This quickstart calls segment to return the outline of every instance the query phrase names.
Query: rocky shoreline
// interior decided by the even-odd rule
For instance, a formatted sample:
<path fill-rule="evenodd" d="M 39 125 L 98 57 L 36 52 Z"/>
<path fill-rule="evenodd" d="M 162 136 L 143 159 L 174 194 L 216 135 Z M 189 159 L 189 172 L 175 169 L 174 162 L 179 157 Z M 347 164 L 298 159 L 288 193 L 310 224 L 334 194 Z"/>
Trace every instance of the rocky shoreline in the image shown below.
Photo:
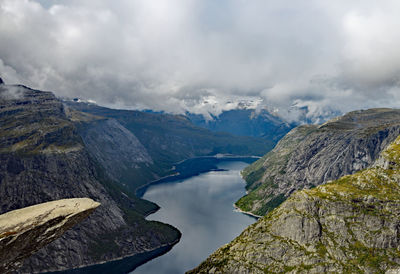
<path fill-rule="evenodd" d="M 258 219 L 263 217 L 264 216 L 257 215 L 250 212 L 244 211 L 242 210 L 234 204 L 233 203 L 234 211 L 239 212 L 246 215 L 256 218 L 258 221 Z"/>
<path fill-rule="evenodd" d="M 134 270 L 138 267 L 154 259 L 167 253 L 180 241 L 180 238 L 168 244 L 165 244 L 150 250 L 141 253 L 128 255 L 114 259 L 110 261 L 103 261 L 97 264 L 88 265 L 77 268 L 69 269 L 64 271 L 50 272 L 46 272 L 46 274 L 106 274 L 111 273 L 118 274 L 122 274 L 130 272 Z"/>

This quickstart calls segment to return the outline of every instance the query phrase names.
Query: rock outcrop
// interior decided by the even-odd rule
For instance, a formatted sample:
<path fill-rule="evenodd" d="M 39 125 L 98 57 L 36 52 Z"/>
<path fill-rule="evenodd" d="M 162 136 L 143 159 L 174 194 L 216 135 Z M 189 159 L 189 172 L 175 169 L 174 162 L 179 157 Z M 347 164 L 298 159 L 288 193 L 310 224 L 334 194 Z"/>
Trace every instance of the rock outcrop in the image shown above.
<path fill-rule="evenodd" d="M 22 261 L 43 247 L 61 236 L 66 231 L 90 215 L 100 204 L 88 198 L 77 198 L 73 199 L 66 199 L 53 201 L 20 209 L 11 211 L 4 214 L 0 215 L 0 273 L 7 273 L 17 269 L 22 265 Z"/>
<path fill-rule="evenodd" d="M 89 153 L 74 123 L 67 117 L 64 105 L 50 92 L 36 91 L 23 86 L 1 85 L 0 90 L 0 213 L 58 199 L 88 197 L 102 204 L 92 215 L 56 240 L 25 260 L 19 272 L 29 273 L 64 270 L 122 258 L 156 249 L 162 246 L 176 243 L 180 236 L 179 231 L 171 226 L 156 222 L 149 222 L 144 219 L 144 213 L 153 210 L 154 206 L 148 208 L 148 204 L 128 192 L 120 185 L 109 178 L 101 165 Z"/>
<path fill-rule="evenodd" d="M 400 136 L 386 148 L 372 167 L 311 189 L 299 191 L 290 196 L 283 204 L 249 227 L 235 240 L 219 249 L 191 273 L 386 273 L 398 273 L 400 266 Z"/>
<path fill-rule="evenodd" d="M 294 191 L 306 188 L 311 188 L 331 180 L 337 179 L 344 175 L 352 174 L 367 167 L 376 160 L 380 152 L 400 134 L 400 110 L 392 109 L 372 109 L 368 110 L 351 112 L 341 117 L 332 120 L 322 125 L 306 125 L 297 127 L 287 134 L 277 145 L 274 149 L 262 158 L 245 169 L 242 173 L 247 183 L 248 194 L 239 200 L 236 204 L 240 209 L 258 215 L 263 215 L 280 204 Z"/>
<path fill-rule="evenodd" d="M 133 191 L 145 180 L 141 173 L 150 173 L 154 166 L 154 162 L 147 151 L 134 134 L 124 127 L 116 119 L 98 119 L 88 122 L 80 122 L 78 128 L 78 132 L 82 138 L 86 147 L 93 157 L 103 166 L 107 173 L 111 178 L 128 186 Z M 156 175 L 150 179 L 157 179 Z"/>

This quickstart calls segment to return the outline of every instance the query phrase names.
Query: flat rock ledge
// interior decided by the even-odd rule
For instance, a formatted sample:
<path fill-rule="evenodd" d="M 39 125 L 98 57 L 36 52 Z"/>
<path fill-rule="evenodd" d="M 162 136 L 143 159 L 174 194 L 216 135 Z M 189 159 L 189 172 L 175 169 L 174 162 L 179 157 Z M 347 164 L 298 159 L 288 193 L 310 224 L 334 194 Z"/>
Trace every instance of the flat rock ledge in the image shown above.
<path fill-rule="evenodd" d="M 32 206 L 8 212 L 4 214 L 0 215 L 0 273 L 8 273 L 20 267 L 23 260 L 31 255 L 46 245 L 60 237 L 66 231 L 90 215 L 100 204 L 88 198 L 75 198 L 71 199 L 65 199 L 53 201 Z"/>

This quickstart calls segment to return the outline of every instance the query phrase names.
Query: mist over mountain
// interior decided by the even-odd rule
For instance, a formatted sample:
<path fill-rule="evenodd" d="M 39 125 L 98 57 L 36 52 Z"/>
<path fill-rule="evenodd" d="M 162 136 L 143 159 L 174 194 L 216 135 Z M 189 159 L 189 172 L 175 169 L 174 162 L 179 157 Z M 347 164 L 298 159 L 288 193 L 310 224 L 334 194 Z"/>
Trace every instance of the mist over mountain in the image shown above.
<path fill-rule="evenodd" d="M 102 205 L 87 219 L 67 232 L 60 238 L 42 249 L 19 265 L 22 273 L 44 272 L 62 270 L 100 263 L 106 260 L 115 260 L 122 257 L 140 254 L 176 243 L 180 237 L 180 233 L 177 229 L 162 223 L 145 221 L 144 217 L 159 208 L 153 203 L 137 198 L 115 178 L 111 179 L 108 166 L 102 166 L 96 158 L 92 147 L 84 143 L 79 133 L 81 123 L 94 123 L 105 118 L 70 112 L 52 93 L 31 89 L 27 87 L 1 84 L 0 89 L 0 213 L 29 206 L 40 203 L 67 198 L 80 198 L 89 197 Z M 143 158 L 136 161 L 150 161 L 139 144 L 127 150 L 133 158 L 137 154 Z M 136 140 L 131 135 L 127 134 L 119 138 L 124 142 Z M 2 96 L 18 91 L 18 97 Z M 115 131 L 116 124 L 112 124 L 108 127 Z M 11 252 L 7 248 L 0 252 Z M 104 130 L 106 137 L 108 132 Z"/>
<path fill-rule="evenodd" d="M 211 119 L 205 119 L 203 115 L 188 113 L 186 115 L 195 125 L 209 129 L 215 132 L 227 132 L 234 135 L 260 137 L 270 140 L 277 141 L 286 134 L 289 130 L 296 125 L 293 123 L 288 123 L 278 116 L 272 114 L 266 110 L 244 109 L 233 109 L 235 110 L 224 111 L 218 116 L 211 116 Z"/>
<path fill-rule="evenodd" d="M 244 169 L 242 175 L 247 183 L 247 194 L 235 203 L 242 210 L 260 217 L 258 221 L 246 229 L 234 240 L 218 249 L 196 268 L 187 273 L 366 273 L 398 273 L 400 268 L 398 249 L 399 245 L 398 230 L 399 199 L 400 113 L 398 109 L 381 108 L 350 112 L 320 125 L 302 125 L 295 128 L 282 138 L 274 149 L 260 159 Z"/>
<path fill-rule="evenodd" d="M 143 263 L 167 252 L 181 240 L 182 232 L 173 226 L 147 217 L 161 209 L 161 205 L 143 199 L 147 191 L 166 183 L 182 182 L 209 171 L 218 178 L 228 171 L 218 165 L 225 161 L 243 161 L 250 164 L 237 177 L 244 189 L 231 209 L 260 219 L 232 242 L 220 248 L 192 272 L 201 273 L 355 273 L 400 273 L 400 64 L 400 1 L 236 0 L 118 0 L 0 0 L 0 214 L 39 203 L 69 198 L 91 198 L 99 206 L 89 217 L 29 258 L 13 265 L 22 273 L 49 272 L 89 267 L 93 273 L 126 273 Z M 181 195 L 195 207 L 179 204 L 176 209 L 192 209 L 200 213 L 196 225 L 209 217 L 194 195 Z M 216 232 L 203 225 L 192 242 L 211 242 L 207 235 Z M 18 232 L 8 228 L 0 236 L 0 242 L 19 238 L 24 243 Z M 36 223 L 35 234 L 52 232 Z M 175 221 L 191 214 L 174 215 Z M 8 255 L 8 248 L 0 250 L 2 256 Z M 219 188 L 212 178 L 210 185 Z M 36 247 L 28 246 L 27 250 L 36 251 Z"/>
<path fill-rule="evenodd" d="M 289 122 L 302 120 L 319 121 L 315 117 L 331 117 L 353 110 L 377 107 L 397 107 L 400 102 L 398 74 L 400 70 L 398 23 L 399 2 L 390 0 L 383 3 L 370 0 L 349 2 L 343 0 L 331 2 L 309 1 L 269 1 L 257 0 L 249 2 L 235 1 L 161 1 L 124 0 L 113 3 L 103 0 L 96 1 L 58 0 L 0 0 L 0 75 L 10 84 L 22 84 L 43 90 L 52 90 L 59 96 L 87 98 L 107 107 L 131 109 L 149 109 L 177 114 L 192 113 L 218 116 L 223 111 L 233 110 L 232 106 L 244 100 L 258 102 L 259 106 L 275 111 Z"/>

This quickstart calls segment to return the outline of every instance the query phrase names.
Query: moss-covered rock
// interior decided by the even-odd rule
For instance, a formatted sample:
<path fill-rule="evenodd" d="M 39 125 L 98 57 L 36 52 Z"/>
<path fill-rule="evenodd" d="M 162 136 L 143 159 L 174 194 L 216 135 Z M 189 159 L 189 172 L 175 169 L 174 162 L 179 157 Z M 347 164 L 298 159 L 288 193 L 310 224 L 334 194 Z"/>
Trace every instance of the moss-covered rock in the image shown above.
<path fill-rule="evenodd" d="M 245 169 L 242 174 L 247 183 L 248 194 L 240 199 L 236 204 L 241 209 L 257 215 L 264 215 L 278 205 L 277 201 L 283 202 L 294 191 L 306 188 L 312 188 L 328 181 L 337 179 L 344 175 L 352 174 L 367 167 L 376 160 L 380 152 L 400 134 L 400 110 L 390 109 L 371 109 L 363 111 L 356 111 L 334 119 L 320 126 L 314 125 L 306 125 L 295 128 L 280 141 L 275 148 L 261 159 Z"/>
<path fill-rule="evenodd" d="M 372 167 L 314 188 L 296 192 L 277 208 L 248 228 L 232 242 L 218 250 L 191 273 L 383 273 L 400 269 L 400 136 L 385 149 Z"/>
<path fill-rule="evenodd" d="M 0 85 L 0 213 L 54 200 L 69 198 L 89 197 L 101 203 L 100 207 L 88 218 L 67 232 L 61 237 L 40 250 L 25 260 L 19 271 L 25 273 L 50 272 L 91 265 L 148 252 L 176 243 L 180 237 L 180 232 L 171 226 L 161 223 L 146 221 L 144 216 L 158 209 L 157 205 L 137 198 L 123 186 L 110 178 L 104 168 L 88 151 L 88 147 L 79 135 L 75 122 L 107 122 L 105 119 L 86 114 L 71 113 L 51 92 L 45 92 L 16 85 Z M 107 129 L 118 130 L 118 125 Z"/>

